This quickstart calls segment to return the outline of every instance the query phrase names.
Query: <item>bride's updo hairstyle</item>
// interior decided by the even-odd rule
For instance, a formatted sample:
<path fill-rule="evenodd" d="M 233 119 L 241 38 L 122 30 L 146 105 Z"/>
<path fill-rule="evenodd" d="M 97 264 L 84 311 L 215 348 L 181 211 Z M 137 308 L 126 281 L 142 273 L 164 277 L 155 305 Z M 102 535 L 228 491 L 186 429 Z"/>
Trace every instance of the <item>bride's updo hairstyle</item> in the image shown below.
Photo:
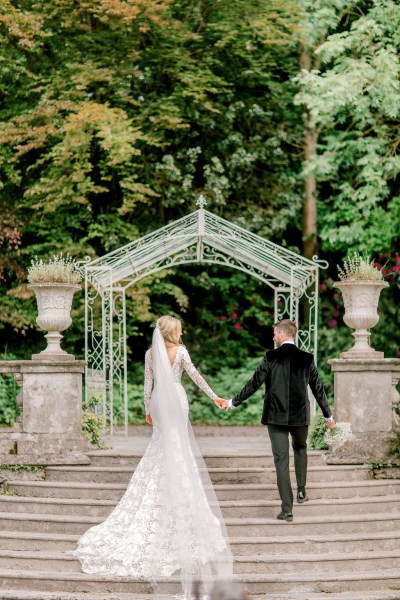
<path fill-rule="evenodd" d="M 182 329 L 182 325 L 180 320 L 174 317 L 166 315 L 159 318 L 156 323 L 165 342 L 169 342 L 173 344 L 180 345 L 180 337 Z"/>

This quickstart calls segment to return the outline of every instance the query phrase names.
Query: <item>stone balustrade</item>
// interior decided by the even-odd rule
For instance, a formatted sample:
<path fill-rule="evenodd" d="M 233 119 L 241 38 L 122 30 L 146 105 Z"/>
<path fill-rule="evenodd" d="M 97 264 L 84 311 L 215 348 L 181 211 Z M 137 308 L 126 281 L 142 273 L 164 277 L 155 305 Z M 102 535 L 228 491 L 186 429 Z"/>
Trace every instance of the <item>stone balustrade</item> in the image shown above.
<path fill-rule="evenodd" d="M 13 426 L 0 428 L 0 450 L 2 457 L 0 461 L 4 464 L 86 464 L 90 462 L 85 453 L 89 444 L 82 434 L 82 378 L 85 362 L 72 359 L 56 361 L 50 360 L 24 360 L 0 361 L 0 374 L 12 374 L 20 388 L 16 401 L 20 409 L 20 415 Z"/>
<path fill-rule="evenodd" d="M 394 409 L 399 406 L 400 395 L 396 387 L 400 378 L 400 359 L 370 357 L 361 358 L 343 358 L 328 360 L 334 374 L 334 412 L 337 422 L 350 422 L 353 434 L 351 440 L 330 455 L 329 462 L 352 463 L 364 463 L 370 461 L 381 462 L 389 459 L 385 456 L 390 436 L 395 419 Z"/>

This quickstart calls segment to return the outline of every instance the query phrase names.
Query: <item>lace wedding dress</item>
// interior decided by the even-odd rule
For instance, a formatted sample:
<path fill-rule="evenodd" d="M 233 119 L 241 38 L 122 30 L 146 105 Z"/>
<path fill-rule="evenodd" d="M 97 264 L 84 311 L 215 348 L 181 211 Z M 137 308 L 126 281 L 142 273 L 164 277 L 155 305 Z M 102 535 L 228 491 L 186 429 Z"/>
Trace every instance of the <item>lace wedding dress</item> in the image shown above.
<path fill-rule="evenodd" d="M 192 429 L 188 420 L 188 398 L 180 379 L 185 370 L 197 386 L 213 400 L 217 396 L 195 368 L 185 347 L 179 346 L 172 368 L 166 356 L 165 344 L 153 336 L 152 354 L 149 350 L 145 357 L 145 399 L 146 413 L 153 416 L 153 433 L 147 449 L 135 471 L 123 497 L 106 520 L 88 530 L 79 540 L 74 555 L 79 558 L 84 572 L 117 576 L 127 576 L 157 582 L 179 572 L 184 590 L 189 596 L 193 581 L 209 581 L 215 578 L 229 578 L 232 571 L 232 560 L 222 515 L 205 466 L 192 435 Z M 156 371 L 155 384 L 153 392 L 154 354 L 157 347 L 161 354 L 162 367 L 165 371 L 160 378 L 161 366 Z"/>

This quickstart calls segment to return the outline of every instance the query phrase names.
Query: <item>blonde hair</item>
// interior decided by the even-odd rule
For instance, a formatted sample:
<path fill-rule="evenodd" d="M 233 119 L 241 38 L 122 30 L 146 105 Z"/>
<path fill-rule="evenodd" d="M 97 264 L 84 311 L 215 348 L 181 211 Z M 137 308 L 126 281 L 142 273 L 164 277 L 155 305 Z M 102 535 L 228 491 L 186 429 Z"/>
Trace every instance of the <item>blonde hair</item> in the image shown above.
<path fill-rule="evenodd" d="M 285 319 L 275 323 L 274 326 L 278 331 L 282 331 L 286 337 L 293 338 L 293 340 L 296 336 L 297 332 L 297 327 L 295 323 L 291 320 L 287 319 Z"/>
<path fill-rule="evenodd" d="M 178 345 L 180 342 L 180 338 L 182 327 L 181 321 L 174 317 L 167 315 L 159 318 L 156 323 L 162 335 L 165 342 L 169 342 Z"/>

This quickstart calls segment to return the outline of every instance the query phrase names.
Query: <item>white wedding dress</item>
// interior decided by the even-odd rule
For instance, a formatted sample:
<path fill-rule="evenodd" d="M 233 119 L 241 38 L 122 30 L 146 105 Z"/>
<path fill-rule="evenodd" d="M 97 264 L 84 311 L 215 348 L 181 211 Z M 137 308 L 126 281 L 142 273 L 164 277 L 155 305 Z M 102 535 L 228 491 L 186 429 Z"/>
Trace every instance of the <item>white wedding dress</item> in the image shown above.
<path fill-rule="evenodd" d="M 197 447 L 191 438 L 192 429 L 188 420 L 188 398 L 180 379 L 185 370 L 194 382 L 212 399 L 217 397 L 194 366 L 185 347 L 179 346 L 173 365 L 166 365 L 166 350 L 163 342 L 161 350 L 166 375 L 155 379 L 155 387 L 152 393 L 154 370 L 152 354 L 148 350 L 145 357 L 145 383 L 144 390 L 146 413 L 153 416 L 153 434 L 146 450 L 132 477 L 124 496 L 106 520 L 88 530 L 79 540 L 74 555 L 79 558 L 84 572 L 116 576 L 127 576 L 157 582 L 179 571 L 184 591 L 190 597 L 191 584 L 196 580 L 209 581 L 215 578 L 230 578 L 232 571 L 232 561 L 226 531 L 218 503 L 202 459 L 198 457 Z M 156 347 L 153 335 L 153 354 Z"/>

